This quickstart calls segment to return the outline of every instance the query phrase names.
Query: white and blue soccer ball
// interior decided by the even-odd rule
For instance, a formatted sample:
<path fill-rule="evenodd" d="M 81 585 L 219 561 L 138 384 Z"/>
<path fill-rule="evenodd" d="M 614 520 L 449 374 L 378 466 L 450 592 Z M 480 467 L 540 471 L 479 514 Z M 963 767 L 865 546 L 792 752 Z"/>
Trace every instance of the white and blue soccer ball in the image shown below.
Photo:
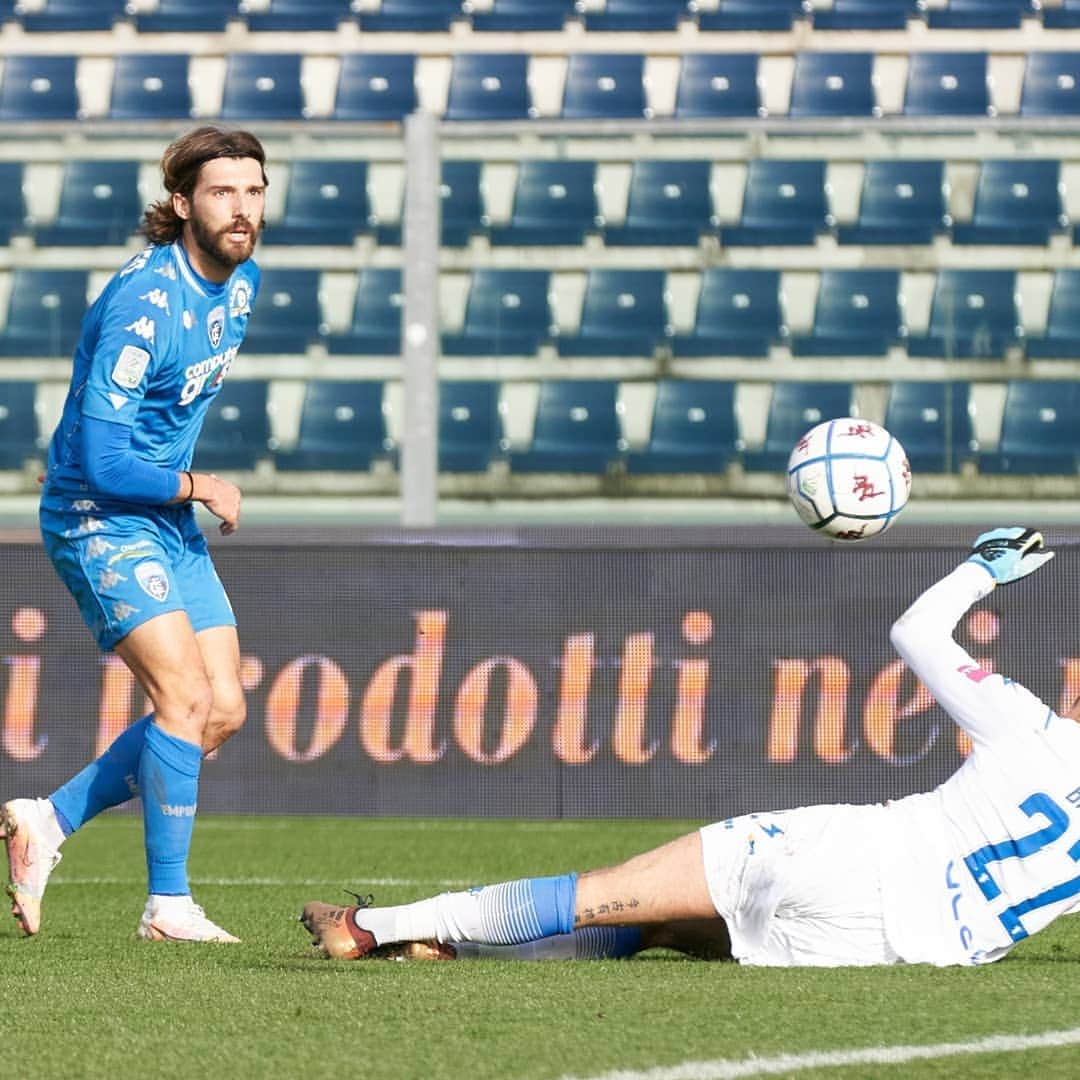
<path fill-rule="evenodd" d="M 812 428 L 797 443 L 790 454 L 787 470 L 787 486 L 789 497 L 801 519 L 811 528 L 837 540 L 858 541 L 879 534 L 889 527 L 907 503 L 912 483 L 912 473 L 903 447 L 886 429 L 865 419 L 847 417 L 826 421 Z"/>

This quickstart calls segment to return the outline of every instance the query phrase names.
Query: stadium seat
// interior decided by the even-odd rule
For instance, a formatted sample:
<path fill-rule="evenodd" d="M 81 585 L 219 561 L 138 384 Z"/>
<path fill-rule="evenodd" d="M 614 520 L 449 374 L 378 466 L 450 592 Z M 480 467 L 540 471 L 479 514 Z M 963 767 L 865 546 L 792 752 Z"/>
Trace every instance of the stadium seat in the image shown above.
<path fill-rule="evenodd" d="M 152 11 L 139 11 L 134 16 L 136 28 L 139 32 L 201 33 L 223 32 L 230 20 L 239 18 L 238 0 L 159 0 L 157 7 Z"/>
<path fill-rule="evenodd" d="M 758 53 L 690 53 L 683 55 L 680 66 L 674 115 L 681 118 L 748 117 L 765 115 L 758 74 L 759 58 Z"/>
<path fill-rule="evenodd" d="M 0 383 L 0 469 L 9 470 L 21 469 L 28 460 L 43 457 L 38 445 L 38 428 L 35 407 L 36 384 L 33 380 L 21 381 L 6 380 Z"/>
<path fill-rule="evenodd" d="M 29 226 L 25 196 L 23 187 L 24 179 L 24 168 L 22 162 L 0 162 L 0 245 L 8 245 L 13 235 L 25 233 Z"/>
<path fill-rule="evenodd" d="M 979 116 L 994 115 L 989 93 L 988 76 L 988 57 L 985 51 L 964 52 L 915 52 L 910 55 L 904 102 L 904 114 L 914 116 Z"/>
<path fill-rule="evenodd" d="M 125 0 L 45 0 L 44 6 L 34 11 L 24 11 L 18 16 L 23 28 L 26 32 L 61 32 L 111 30 L 114 23 L 125 15 Z"/>
<path fill-rule="evenodd" d="M 0 22 L 16 19 L 16 14 L 15 8 L 16 4 L 16 0 L 0 0 Z"/>
<path fill-rule="evenodd" d="M 525 355 L 534 356 L 540 345 L 552 337 L 553 323 L 549 302 L 550 274 L 544 269 L 482 269 L 472 273 L 463 327 L 460 333 L 443 335 L 443 352 L 447 355 Z"/>
<path fill-rule="evenodd" d="M 195 450 L 193 468 L 204 471 L 253 469 L 260 460 L 270 456 L 272 447 L 268 403 L 268 381 L 256 379 L 250 380 L 226 379 L 210 403 Z"/>
<path fill-rule="evenodd" d="M 652 112 L 647 108 L 644 84 L 644 56 L 637 54 L 572 53 L 569 57 L 563 97 L 562 115 L 563 119 L 605 119 L 650 117 Z"/>
<path fill-rule="evenodd" d="M 880 116 L 881 110 L 877 104 L 873 78 L 873 54 L 866 52 L 834 52 L 800 51 L 796 57 L 788 114 L 792 117 L 853 116 Z"/>
<path fill-rule="evenodd" d="M 192 113 L 192 100 L 189 82 L 189 58 L 186 54 L 123 54 L 116 56 L 108 117 L 119 120 L 186 119 Z"/>
<path fill-rule="evenodd" d="M 1045 29 L 1065 29 L 1080 28 L 1080 0 L 1061 0 L 1060 7 L 1045 6 L 1042 13 L 1043 25 Z"/>
<path fill-rule="evenodd" d="M 1016 298 L 1016 271 L 1002 269 L 980 270 L 943 269 L 938 272 L 932 301 L 929 331 L 926 336 L 908 337 L 909 355 L 925 357 L 1002 359 L 1008 347 L 1021 344 L 1022 332 Z"/>
<path fill-rule="evenodd" d="M 319 271 L 311 269 L 273 269 L 264 270 L 242 348 L 245 353 L 303 354 L 309 345 L 319 339 L 322 333 L 322 320 L 319 297 Z"/>
<path fill-rule="evenodd" d="M 415 56 L 411 54 L 373 53 L 345 53 L 340 65 L 333 116 L 337 120 L 376 121 L 399 121 L 416 109 L 418 100 L 415 82 Z"/>
<path fill-rule="evenodd" d="M 1080 51 L 1067 52 L 1033 51 L 1027 54 L 1020 107 L 1020 114 L 1024 116 L 1080 116 Z M 1080 6 L 1078 6 L 1076 27 L 1080 27 Z"/>
<path fill-rule="evenodd" d="M 377 32 L 445 32 L 449 30 L 452 21 L 462 15 L 462 0 L 382 0 L 377 12 L 362 11 L 359 16 L 360 31 Z"/>
<path fill-rule="evenodd" d="M 630 452 L 626 458 L 627 471 L 632 474 L 681 473 L 721 473 L 739 456 L 741 445 L 734 401 L 735 384 L 727 381 L 672 379 L 665 378 L 658 381 L 648 445 L 644 450 Z"/>
<path fill-rule="evenodd" d="M 1070 268 L 1059 268 L 1054 275 L 1046 327 L 1043 335 L 1026 339 L 1025 352 L 1029 359 L 1050 358 L 1080 358 L 1080 269 Z"/>
<path fill-rule="evenodd" d="M 473 234 L 486 231 L 489 222 L 484 204 L 484 196 L 481 181 L 482 167 L 480 161 L 443 160 L 441 170 L 441 242 L 444 247 L 466 247 Z"/>
<path fill-rule="evenodd" d="M 826 30 L 905 30 L 909 20 L 921 16 L 923 6 L 921 0 L 833 0 L 832 8 L 816 8 L 813 13 L 813 24 L 815 29 Z"/>
<path fill-rule="evenodd" d="M 249 53 L 230 53 L 227 58 L 224 89 L 220 116 L 225 120 L 299 120 L 305 115 L 304 99 L 300 79 L 302 57 L 298 54 Z"/>
<path fill-rule="evenodd" d="M 720 0 L 719 10 L 701 11 L 697 14 L 699 29 L 703 31 L 790 31 L 795 19 L 810 12 L 810 0 Z"/>
<path fill-rule="evenodd" d="M 608 380 L 554 380 L 541 383 L 531 443 L 527 450 L 511 452 L 511 472 L 550 472 L 602 474 L 621 456 L 625 446 L 622 436 L 618 399 L 618 383 Z"/>
<path fill-rule="evenodd" d="M 774 385 L 766 420 L 766 435 L 760 450 L 744 452 L 743 459 L 747 469 L 753 471 L 785 471 L 791 451 L 797 442 L 812 427 L 825 420 L 855 415 L 853 385 L 847 382 L 818 382 L 780 381 Z"/>
<path fill-rule="evenodd" d="M 680 17 L 687 13 L 687 0 L 607 0 L 602 11 L 586 10 L 585 15 L 585 26 L 587 31 L 612 32 L 632 31 L 647 32 L 673 31 L 677 29 Z"/>
<path fill-rule="evenodd" d="M 865 165 L 857 224 L 837 226 L 837 239 L 840 244 L 931 244 L 938 233 L 945 232 L 952 222 L 948 212 L 944 162 L 939 161 L 897 160 L 871 160 Z"/>
<path fill-rule="evenodd" d="M 447 105 L 444 115 L 445 120 L 504 120 L 525 119 L 535 114 L 531 102 L 528 81 L 528 55 L 521 53 L 457 53 L 453 58 Z"/>
<path fill-rule="evenodd" d="M 593 161 L 571 160 L 526 160 L 519 164 L 510 221 L 506 226 L 494 226 L 490 231 L 491 245 L 581 245 L 587 233 L 598 228 L 601 224 L 596 189 L 596 165 Z"/>
<path fill-rule="evenodd" d="M 252 32 L 267 31 L 335 31 L 340 23 L 351 16 L 350 0 L 270 0 L 268 9 L 248 12 L 246 16 L 248 28 Z"/>
<path fill-rule="evenodd" d="M 975 459 L 977 448 L 974 432 L 969 384 L 965 382 L 936 380 L 892 383 L 883 426 L 902 444 L 914 473 L 958 473 L 963 464 Z"/>
<path fill-rule="evenodd" d="M 639 245 L 696 246 L 702 234 L 715 228 L 717 220 L 713 213 L 710 186 L 711 162 L 706 160 L 686 161 L 660 159 L 635 161 L 632 168 L 625 221 L 619 226 L 607 226 L 604 230 L 604 240 L 607 245 Z"/>
<path fill-rule="evenodd" d="M 12 284 L 5 325 L 0 335 L 0 356 L 68 357 L 77 343 L 81 322 L 86 309 L 88 277 L 86 270 L 78 269 L 53 270 L 20 268 L 12 271 Z"/>
<path fill-rule="evenodd" d="M 558 337 L 558 350 L 562 356 L 651 356 L 657 347 L 670 333 L 666 308 L 664 272 L 657 270 L 591 269 L 588 276 L 580 323 L 576 333 Z"/>
<path fill-rule="evenodd" d="M 1011 380 L 1007 385 L 998 450 L 980 455 L 979 470 L 983 473 L 1072 475 L 1076 473 L 1080 444 L 1080 386 L 1075 380 Z"/>
<path fill-rule="evenodd" d="M 1022 16 L 1033 14 L 1038 8 L 1033 6 L 1031 0 L 949 0 L 944 8 L 928 8 L 925 15 L 930 29 L 1015 29 L 1020 27 Z"/>
<path fill-rule="evenodd" d="M 55 221 L 37 227 L 34 231 L 35 243 L 39 246 L 122 244 L 136 232 L 142 215 L 143 204 L 138 187 L 139 162 L 134 161 L 85 160 L 68 162 L 64 165 L 58 211 Z"/>
<path fill-rule="evenodd" d="M 396 268 L 364 268 L 358 276 L 350 329 L 342 333 L 328 334 L 325 341 L 330 354 L 398 356 L 401 350 L 401 324 L 403 299 L 401 270 Z"/>
<path fill-rule="evenodd" d="M 268 244 L 352 245 L 357 235 L 373 227 L 368 192 L 368 167 L 366 162 L 333 159 L 295 161 L 291 163 L 283 217 L 266 227 L 262 240 Z"/>
<path fill-rule="evenodd" d="M 500 384 L 488 381 L 454 381 L 441 381 L 439 388 L 438 458 L 440 471 L 460 473 L 485 472 L 495 460 L 503 458 L 508 448 L 500 405 Z"/>
<path fill-rule="evenodd" d="M 825 182 L 826 163 L 819 160 L 785 160 L 766 158 L 755 158 L 749 163 L 740 222 L 737 226 L 725 226 L 720 229 L 721 243 L 728 246 L 789 245 L 813 245 L 818 234 L 833 225 Z"/>
<path fill-rule="evenodd" d="M 953 244 L 1014 244 L 1046 246 L 1052 233 L 1060 231 L 1069 223 L 1064 211 L 1060 161 L 1056 160 L 1006 159 L 983 161 L 980 165 L 971 223 L 954 223 L 952 233 Z"/>
<path fill-rule="evenodd" d="M 561 31 L 566 20 L 575 14 L 575 0 L 494 0 L 489 11 L 475 11 L 472 15 L 472 27 L 474 31 L 520 32 Z"/>
<path fill-rule="evenodd" d="M 275 453 L 276 468 L 286 471 L 367 471 L 374 460 L 384 457 L 393 450 L 383 409 L 384 385 L 381 381 L 311 379 L 305 385 L 297 442 L 292 449 Z"/>
<path fill-rule="evenodd" d="M 80 109 L 76 81 L 77 57 L 61 55 L 34 55 L 4 56 L 0 86 L 0 121 L 21 121 L 70 120 L 78 117 Z"/>
<path fill-rule="evenodd" d="M 770 346 L 786 335 L 780 300 L 780 273 L 770 269 L 740 269 L 709 267 L 703 273 L 693 329 L 689 334 L 675 336 L 671 342 L 675 357 L 729 356 L 762 357 L 769 355 Z"/>
<path fill-rule="evenodd" d="M 792 353 L 802 356 L 884 356 L 905 334 L 899 295 L 900 274 L 897 269 L 863 269 L 855 270 L 822 270 L 812 330 L 809 335 L 792 337 Z"/>

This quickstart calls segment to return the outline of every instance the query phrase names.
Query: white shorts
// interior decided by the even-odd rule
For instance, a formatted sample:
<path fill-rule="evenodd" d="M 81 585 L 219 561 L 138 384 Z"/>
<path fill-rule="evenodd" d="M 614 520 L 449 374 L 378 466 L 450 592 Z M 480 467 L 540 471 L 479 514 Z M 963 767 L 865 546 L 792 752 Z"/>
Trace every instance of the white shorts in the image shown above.
<path fill-rule="evenodd" d="M 880 814 L 885 813 L 883 806 L 828 805 L 746 815 L 701 828 L 705 873 L 713 903 L 728 925 L 734 958 L 746 964 L 769 966 L 828 966 L 894 964 L 900 960 L 886 938 L 879 866 Z"/>

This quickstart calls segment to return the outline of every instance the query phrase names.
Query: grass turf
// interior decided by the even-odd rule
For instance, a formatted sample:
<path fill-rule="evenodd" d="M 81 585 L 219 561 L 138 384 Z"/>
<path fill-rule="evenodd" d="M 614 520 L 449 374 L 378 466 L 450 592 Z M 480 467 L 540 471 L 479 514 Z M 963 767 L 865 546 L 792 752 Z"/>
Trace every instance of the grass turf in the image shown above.
<path fill-rule="evenodd" d="M 1080 920 L 1065 919 L 1020 946 L 1004 962 L 979 969 L 768 970 L 690 961 L 669 953 L 650 953 L 628 962 L 407 964 L 327 962 L 314 957 L 296 917 L 306 899 L 343 900 L 342 885 L 374 893 L 379 903 L 397 902 L 476 882 L 607 864 L 685 832 L 688 822 L 548 822 L 230 818 L 199 818 L 192 863 L 196 896 L 214 919 L 243 938 L 238 946 L 151 945 L 133 940 L 143 897 L 141 826 L 136 818 L 108 815 L 70 842 L 45 899 L 43 933 L 23 940 L 10 920 L 0 926 L 0 988 L 5 1069 L 13 1077 L 110 1077 L 134 1072 L 156 1078 L 245 1077 L 488 1078 L 539 1080 L 704 1061 L 855 1048 L 970 1041 L 992 1034 L 1029 1034 L 1075 1028 L 1080 1022 Z M 799 1077 L 1009 1077 L 1036 1071 L 1041 1080 L 1080 1075 L 1080 1046 L 799 1072 Z"/>

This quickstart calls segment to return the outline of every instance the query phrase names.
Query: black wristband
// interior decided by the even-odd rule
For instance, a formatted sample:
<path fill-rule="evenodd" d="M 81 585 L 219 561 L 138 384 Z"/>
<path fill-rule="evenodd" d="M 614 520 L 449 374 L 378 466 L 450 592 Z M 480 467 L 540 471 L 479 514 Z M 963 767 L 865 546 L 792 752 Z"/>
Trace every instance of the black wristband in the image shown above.
<path fill-rule="evenodd" d="M 188 503 L 193 502 L 194 490 L 194 481 L 192 473 L 187 470 L 183 470 L 183 474 L 187 476 L 189 483 L 189 491 L 187 496 L 181 502 Z"/>

